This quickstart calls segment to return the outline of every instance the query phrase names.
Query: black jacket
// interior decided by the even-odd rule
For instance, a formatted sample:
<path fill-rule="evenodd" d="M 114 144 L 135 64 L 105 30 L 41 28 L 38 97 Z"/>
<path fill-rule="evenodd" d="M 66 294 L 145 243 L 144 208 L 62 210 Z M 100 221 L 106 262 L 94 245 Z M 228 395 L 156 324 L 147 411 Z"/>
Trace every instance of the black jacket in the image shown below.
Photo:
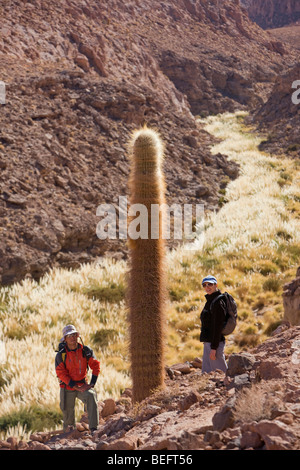
<path fill-rule="evenodd" d="M 226 309 L 225 302 L 222 298 L 213 303 L 212 308 L 210 308 L 212 301 L 222 293 L 218 290 L 210 295 L 205 295 L 206 299 L 206 303 L 200 315 L 201 325 L 200 342 L 211 342 L 211 349 L 217 349 L 220 342 L 225 341 L 225 339 L 222 334 L 222 330 L 226 321 Z"/>

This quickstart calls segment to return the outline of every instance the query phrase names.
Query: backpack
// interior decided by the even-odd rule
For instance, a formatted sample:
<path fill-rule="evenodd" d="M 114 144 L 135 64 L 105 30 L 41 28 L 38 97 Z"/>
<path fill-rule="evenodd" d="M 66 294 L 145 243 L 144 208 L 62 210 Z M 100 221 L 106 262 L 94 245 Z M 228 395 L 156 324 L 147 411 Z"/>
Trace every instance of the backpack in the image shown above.
<path fill-rule="evenodd" d="M 225 299 L 226 311 L 226 319 L 222 332 L 223 335 L 226 336 L 232 333 L 234 330 L 236 326 L 237 320 L 237 305 L 234 299 L 229 293 L 225 292 L 224 292 L 214 299 L 211 305 L 218 299 L 224 298 Z"/>
<path fill-rule="evenodd" d="M 61 342 L 59 345 L 58 350 L 57 350 L 54 352 L 61 353 L 63 362 L 65 365 L 66 357 L 66 353 L 67 355 L 66 348 L 66 344 L 65 342 Z M 82 345 L 82 353 L 83 357 L 86 357 L 88 363 L 89 360 L 93 355 L 93 353 L 91 349 L 83 344 Z M 87 363 L 87 369 L 88 371 L 89 367 Z"/>
<path fill-rule="evenodd" d="M 63 364 L 66 365 L 66 355 L 67 357 L 66 343 L 63 341 L 62 343 L 61 341 L 58 347 L 58 350 L 55 350 L 56 353 L 61 353 Z M 89 369 L 88 362 L 91 357 L 93 357 L 93 353 L 91 349 L 87 346 L 85 346 L 82 342 L 82 354 L 87 360 L 87 372 Z M 59 379 L 58 379 L 60 384 L 65 388 L 67 386 Z M 56 363 L 57 359 L 55 359 L 55 365 L 58 364 Z"/>

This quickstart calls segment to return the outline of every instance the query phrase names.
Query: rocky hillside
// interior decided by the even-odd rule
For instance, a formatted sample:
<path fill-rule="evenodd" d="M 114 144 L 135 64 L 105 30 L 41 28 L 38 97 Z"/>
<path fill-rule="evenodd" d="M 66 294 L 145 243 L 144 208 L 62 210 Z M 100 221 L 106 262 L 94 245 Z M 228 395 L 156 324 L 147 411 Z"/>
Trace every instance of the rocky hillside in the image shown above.
<path fill-rule="evenodd" d="M 60 2 L 12 0 L 1 2 L 0 51 L 0 79 L 6 83 L 6 105 L 1 105 L 0 122 L 0 213 L 1 217 L 0 276 L 2 285 L 20 280 L 29 275 L 37 279 L 52 266 L 74 267 L 109 252 L 126 257 L 126 245 L 118 240 L 106 242 L 96 238 L 96 207 L 103 202 L 118 204 L 118 195 L 126 195 L 129 169 L 127 150 L 128 138 L 133 129 L 145 123 L 158 129 L 166 145 L 165 165 L 168 202 L 205 203 L 207 210 L 218 209 L 219 191 L 229 179 L 237 176 L 238 168 L 220 155 L 213 159 L 209 155 L 210 137 L 196 125 L 194 115 L 231 111 L 241 107 L 254 108 L 263 103 L 271 89 L 277 74 L 294 62 L 294 53 L 252 22 L 236 1 L 165 1 L 81 1 L 64 0 Z"/>
<path fill-rule="evenodd" d="M 300 303 L 300 267 L 298 267 L 295 279 L 288 283 L 284 285 L 283 297 L 284 315 L 284 319 L 288 321 L 293 325 L 300 325 L 300 307 L 299 309 Z"/>
<path fill-rule="evenodd" d="M 298 63 L 283 74 L 278 76 L 271 94 L 269 98 L 266 102 L 258 111 L 254 113 L 254 120 L 259 124 L 259 129 L 263 130 L 267 137 L 261 146 L 263 149 L 280 154 L 285 154 L 297 159 L 300 155 L 300 139 L 298 130 L 300 118 L 300 92 L 297 92 L 300 88 L 299 84 L 292 89 L 292 84 L 300 80 L 300 64 Z"/>
<path fill-rule="evenodd" d="M 300 5 L 298 0 L 241 0 L 241 4 L 245 7 L 248 12 L 250 18 L 264 29 L 281 27 L 288 24 L 293 23 L 300 19 Z"/>
<path fill-rule="evenodd" d="M 283 43 L 289 44 L 288 45 L 288 46 L 299 51 L 300 49 L 300 22 L 286 26 L 280 28 L 276 28 L 269 30 L 269 33 L 277 40 Z"/>
<path fill-rule="evenodd" d="M 300 352 L 300 327 L 290 327 L 287 323 L 283 323 L 266 342 L 251 351 L 231 355 L 228 359 L 228 369 L 226 377 L 220 372 L 201 375 L 201 361 L 196 358 L 192 363 L 176 364 L 166 370 L 166 388 L 136 406 L 131 404 L 131 389 L 126 389 L 118 401 L 102 397 L 99 403 L 100 425 L 94 435 L 90 435 L 85 414 L 75 429 L 65 433 L 61 431 L 32 434 L 30 441 L 19 441 L 15 438 L 9 438 L 5 441 L 0 441 L 0 449 L 25 450 L 80 450 L 133 451 L 150 450 L 155 452 L 161 450 L 177 451 L 188 450 L 300 450 L 300 376 L 299 372 Z"/>
<path fill-rule="evenodd" d="M 300 114 L 299 95 L 297 91 L 300 87 L 297 85 L 291 86 L 299 80 L 300 74 L 299 58 L 300 40 L 300 27 L 299 23 L 300 13 L 300 7 L 299 2 L 289 0 L 283 1 L 272 0 L 265 2 L 258 0 L 246 0 L 241 2 L 248 11 L 250 18 L 264 28 L 270 28 L 269 33 L 276 40 L 281 41 L 284 46 L 295 51 L 298 56 L 296 59 L 295 64 L 278 74 L 272 90 L 263 105 L 254 111 L 254 120 L 260 130 L 265 133 L 266 137 L 260 148 L 279 154 L 286 154 L 294 158 L 300 157 L 300 142 L 297 130 L 299 124 Z"/>

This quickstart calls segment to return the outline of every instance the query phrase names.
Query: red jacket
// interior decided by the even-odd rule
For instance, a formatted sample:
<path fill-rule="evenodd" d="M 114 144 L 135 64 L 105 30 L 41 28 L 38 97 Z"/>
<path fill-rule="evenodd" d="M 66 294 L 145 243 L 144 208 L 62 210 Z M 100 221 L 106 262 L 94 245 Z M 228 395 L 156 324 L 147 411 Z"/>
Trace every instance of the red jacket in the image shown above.
<path fill-rule="evenodd" d="M 64 342 L 60 347 L 55 359 L 55 367 L 57 376 L 60 381 L 60 387 L 72 390 L 76 383 L 84 383 L 87 375 L 87 366 L 89 366 L 92 372 L 91 384 L 95 385 L 98 376 L 100 371 L 100 362 L 95 359 L 93 352 L 89 347 L 85 346 L 84 347 L 78 343 L 76 350 L 69 350 Z"/>

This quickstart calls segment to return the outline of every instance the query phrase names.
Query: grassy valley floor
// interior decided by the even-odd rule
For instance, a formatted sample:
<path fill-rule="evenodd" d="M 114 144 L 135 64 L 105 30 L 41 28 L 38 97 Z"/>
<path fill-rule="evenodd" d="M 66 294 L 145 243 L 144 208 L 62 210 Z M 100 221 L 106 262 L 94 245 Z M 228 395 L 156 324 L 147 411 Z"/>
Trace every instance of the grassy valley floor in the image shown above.
<path fill-rule="evenodd" d="M 259 152 L 258 146 L 262 138 L 244 125 L 245 112 L 210 117 L 198 123 L 218 139 L 219 143 L 212 148 L 212 155 L 220 152 L 240 164 L 240 176 L 229 183 L 220 194 L 220 211 L 205 215 L 203 236 L 192 250 L 185 246 L 168 253 L 168 285 L 170 297 L 167 310 L 167 346 L 166 361 L 168 365 L 193 359 L 203 353 L 199 341 L 200 323 L 199 316 L 204 303 L 204 293 L 201 287 L 201 280 L 208 272 L 218 277 L 220 290 L 227 290 L 236 298 L 239 310 L 239 322 L 235 333 L 227 339 L 226 354 L 254 346 L 264 340 L 283 318 L 282 293 L 283 285 L 294 278 L 300 255 L 300 215 L 299 161 Z M 110 397 L 118 398 L 123 389 L 130 386 L 130 379 L 125 299 L 127 262 L 104 259 L 99 264 L 85 265 L 75 272 L 56 268 L 37 282 L 27 279 L 22 283 L 0 289 L 0 338 L 6 347 L 0 358 L 0 431 L 2 438 L 11 435 L 21 436 L 32 430 L 60 427 L 59 392 L 54 367 L 55 352 L 64 326 L 72 322 L 80 331 L 84 343 L 90 345 L 101 362 L 101 374 L 96 387 L 99 401 Z M 79 405 L 77 413 L 83 412 Z"/>
<path fill-rule="evenodd" d="M 237 299 L 239 310 L 239 325 L 235 333 L 227 340 L 227 353 L 253 346 L 264 340 L 283 318 L 282 291 L 283 285 L 295 277 L 300 255 L 300 220 L 299 161 L 263 153 L 258 150 L 258 146 L 263 138 L 244 125 L 245 112 L 210 117 L 201 122 L 207 131 L 220 141 L 212 149 L 212 155 L 220 152 L 240 164 L 240 176 L 235 180 L 230 182 L 220 196 L 221 211 L 210 214 L 206 214 L 202 250 L 189 252 L 183 248 L 173 254 L 174 260 L 170 264 L 172 290 L 183 296 L 171 315 L 173 325 L 178 324 L 178 313 L 182 318 L 182 329 L 186 333 L 182 345 L 182 358 L 187 360 L 189 355 L 188 348 L 198 337 L 193 326 L 192 311 L 198 309 L 203 297 L 200 288 L 200 281 L 204 274 L 211 273 L 217 277 L 221 290 L 227 290 Z M 187 332 L 189 322 L 191 331 Z"/>

